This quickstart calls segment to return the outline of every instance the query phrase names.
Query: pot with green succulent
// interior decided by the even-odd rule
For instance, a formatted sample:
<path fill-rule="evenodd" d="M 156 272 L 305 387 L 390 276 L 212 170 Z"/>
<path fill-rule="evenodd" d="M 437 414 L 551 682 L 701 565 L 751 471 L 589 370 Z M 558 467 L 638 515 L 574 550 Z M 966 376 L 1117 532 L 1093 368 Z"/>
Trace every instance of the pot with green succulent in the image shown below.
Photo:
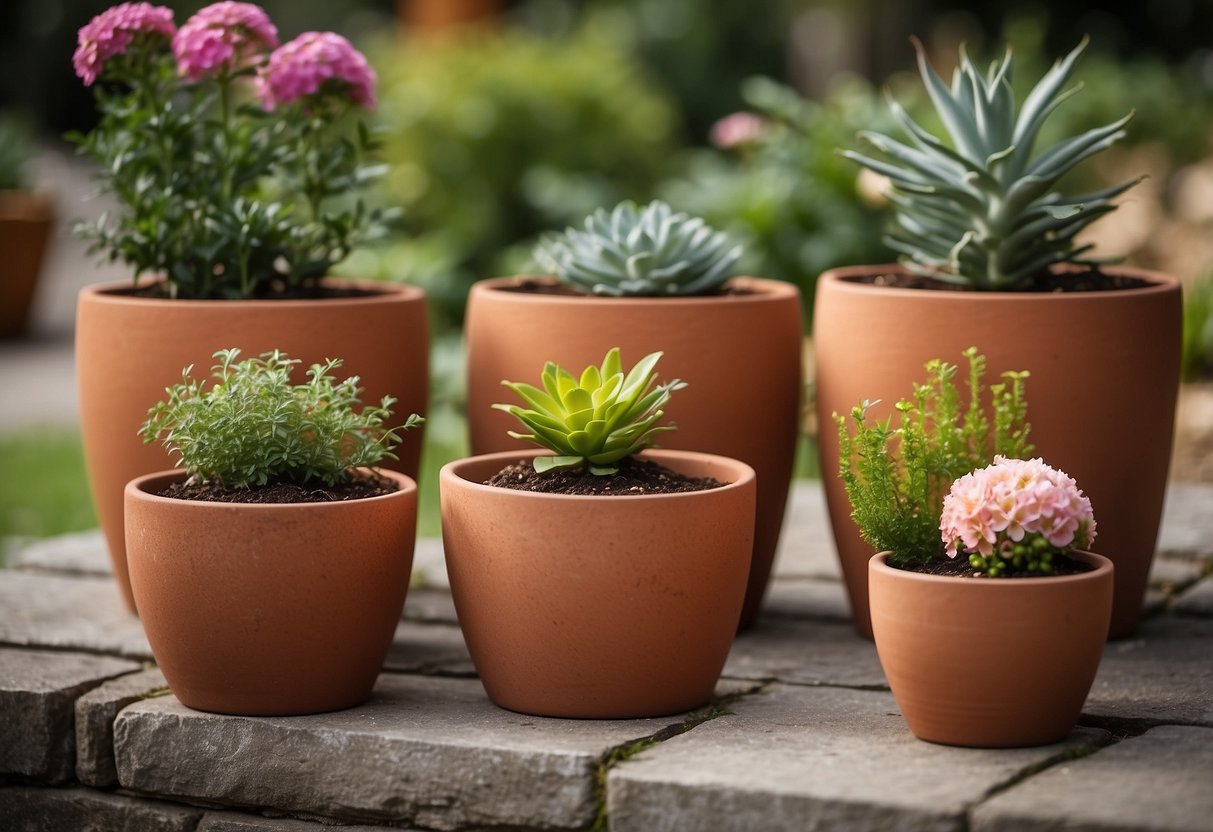
<path fill-rule="evenodd" d="M 4 261 L 0 269 L 0 339 L 21 336 L 28 328 L 30 314 L 55 215 L 54 204 L 50 196 L 30 189 L 28 168 L 33 155 L 33 145 L 22 122 L 11 114 L 0 112 L 0 251 L 4 252 Z"/>
<path fill-rule="evenodd" d="M 754 554 L 740 626 L 752 624 L 766 588 L 783 519 L 799 431 L 803 326 L 798 289 L 778 280 L 730 276 L 741 251 L 726 236 L 659 201 L 640 208 L 627 201 L 610 211 L 600 210 L 586 219 L 584 231 L 571 228 L 540 243 L 534 257 L 547 275 L 482 280 L 471 289 L 465 326 L 468 349 L 468 410 L 471 452 L 480 454 L 508 449 L 509 415 L 491 407 L 502 379 L 523 377 L 548 359 L 564 366 L 585 366 L 616 345 L 627 355 L 661 351 L 670 374 L 696 380 L 671 406 L 680 430 L 666 438 L 669 447 L 716 454 L 746 461 L 758 474 L 758 510 L 754 533 Z M 761 429 L 754 428 L 754 403 L 762 409 Z"/>
<path fill-rule="evenodd" d="M 889 105 L 909 137 L 909 144 L 881 135 L 863 134 L 885 160 L 846 151 L 844 155 L 889 178 L 895 224 L 887 242 L 902 255 L 902 264 L 845 268 L 825 273 L 818 283 L 815 322 L 817 416 L 820 425 L 865 396 L 891 403 L 924 361 L 980 343 L 993 371 L 1018 367 L 1031 371 L 1035 403 L 1034 440 L 1042 455 L 1080 480 L 1102 512 L 1101 547 L 1117 567 L 1112 636 L 1126 635 L 1136 624 L 1156 543 L 1169 464 L 1178 381 L 1181 285 L 1170 276 L 1093 261 L 1075 238 L 1090 222 L 1114 209 L 1111 201 L 1138 180 L 1088 194 L 1067 197 L 1052 190 L 1060 177 L 1122 137 L 1127 118 L 1039 150 L 1034 147 L 1046 119 L 1075 89 L 1063 91 L 1086 42 L 1055 64 L 1017 108 L 1010 85 L 1011 54 L 981 74 L 963 53 L 950 89 L 934 74 L 919 45 L 919 67 L 928 93 L 952 141 L 936 138 L 911 120 L 895 101 Z M 858 631 L 870 635 L 867 583 L 869 551 L 851 518 L 842 482 L 827 478 L 824 492 Z M 823 470 L 833 470 L 840 459 L 838 437 L 827 429 L 819 437 Z M 888 405 L 873 405 L 873 417 L 890 415 Z"/>
<path fill-rule="evenodd" d="M 74 63 L 78 76 L 95 90 L 102 118 L 90 135 L 75 137 L 84 156 L 96 162 L 102 190 L 113 195 L 122 211 L 79 229 L 99 251 L 132 267 L 134 282 L 87 287 L 79 296 L 76 347 L 84 445 L 93 495 L 120 585 L 130 605 L 122 527 L 122 488 L 127 480 L 167 465 L 163 449 L 140 445 L 125 427 L 138 421 L 185 365 L 206 363 L 216 350 L 234 344 L 252 356 L 278 348 L 313 364 L 339 354 L 375 398 L 400 390 L 403 412 L 424 412 L 428 387 L 428 337 L 424 295 L 417 288 L 330 278 L 331 270 L 385 218 L 362 199 L 361 189 L 377 172 L 366 160 L 375 145 L 353 112 L 375 106 L 375 74 L 361 54 L 337 34 L 310 32 L 279 46 L 277 30 L 263 10 L 249 3 L 221 2 L 204 7 L 178 28 L 169 8 L 126 2 L 105 11 L 80 30 Z M 421 448 L 421 430 L 405 436 L 392 465 L 415 477 Z"/>
<path fill-rule="evenodd" d="M 391 429 L 393 397 L 356 410 L 362 391 L 355 376 L 335 381 L 338 358 L 310 366 L 305 383 L 292 384 L 291 371 L 300 362 L 279 351 L 240 361 L 238 349 L 219 350 L 210 385 L 192 378 L 190 367 L 149 412 L 140 432 L 147 444 L 159 438 L 185 469 L 148 474 L 132 480 L 125 488 L 125 521 L 128 557 L 134 598 L 155 657 L 176 697 L 189 708 L 226 713 L 282 715 L 327 711 L 357 705 L 369 696 L 393 637 L 408 587 L 415 536 L 417 500 L 416 482 L 402 473 L 372 467 L 391 457 L 402 432 L 422 421 L 415 413 Z"/>
<path fill-rule="evenodd" d="M 469 651 L 489 697 L 499 706 L 526 713 L 566 717 L 615 718 L 664 715 L 696 708 L 709 700 L 730 647 L 743 602 L 752 549 L 756 487 L 754 470 L 742 461 L 698 452 L 648 449 L 656 436 L 670 437 L 673 425 L 660 424 L 672 393 L 689 387 L 676 380 L 657 384 L 654 371 L 662 353 L 651 353 L 625 373 L 617 347 L 577 377 L 548 361 L 541 386 L 506 382 L 523 403 L 494 405 L 521 423 L 525 432 L 509 431 L 513 438 L 533 441 L 552 453 L 509 451 L 476 456 L 447 464 L 440 474 L 443 539 L 454 602 Z"/>
<path fill-rule="evenodd" d="M 844 417 L 836 418 L 841 455 L 839 473 L 861 535 L 878 553 L 870 557 L 868 587 L 873 635 L 888 683 L 913 734 L 925 740 L 953 745 L 1003 747 L 1040 745 L 1059 741 L 1072 730 L 1093 681 L 1110 624 L 1114 570 L 1108 558 L 1084 550 L 1096 539 L 1091 503 L 1071 478 L 1030 456 L 1023 373 L 1004 373 L 1005 382 L 990 387 L 990 402 L 982 403 L 983 358 L 969 349 L 968 405 L 963 405 L 954 380 L 958 367 L 938 360 L 927 362 L 928 382 L 915 385 L 913 397 L 896 403 L 896 419 L 870 421 L 870 403 L 861 403 L 851 411 L 852 434 Z"/>

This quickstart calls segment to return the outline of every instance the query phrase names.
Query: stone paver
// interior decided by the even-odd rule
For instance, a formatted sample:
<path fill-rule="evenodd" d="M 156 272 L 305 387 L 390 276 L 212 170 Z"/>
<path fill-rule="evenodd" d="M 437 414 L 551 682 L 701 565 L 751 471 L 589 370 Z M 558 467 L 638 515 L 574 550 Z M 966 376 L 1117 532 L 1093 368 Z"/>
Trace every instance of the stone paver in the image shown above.
<path fill-rule="evenodd" d="M 93 652 L 103 652 L 150 660 L 152 653 L 139 620 L 126 609 L 112 578 L 70 577 L 0 570 L 0 644 L 51 647 Z"/>
<path fill-rule="evenodd" d="M 976 808 L 972 832 L 1016 832 L 1023 829 L 1080 829 L 1086 832 L 1149 832 L 1153 830 L 1206 832 L 1213 827 L 1213 729 L 1164 725 L 1077 760 L 1066 762 L 1016 785 Z"/>
<path fill-rule="evenodd" d="M 1168 555 L 1208 558 L 1213 557 L 1213 487 L 1207 484 L 1181 484 L 1171 483 L 1168 488 L 1157 550 Z"/>
<path fill-rule="evenodd" d="M 474 669 L 461 632 L 457 626 L 441 624 L 422 624 L 411 621 L 404 621 L 398 626 L 384 666 L 384 670 L 396 672 L 425 673 L 450 676 L 474 676 Z"/>
<path fill-rule="evenodd" d="M 374 830 L 386 830 L 390 827 L 362 825 L 334 827 L 314 822 L 291 819 L 264 818 L 241 814 L 222 812 L 208 812 L 202 819 L 195 832 L 370 832 Z M 394 827 L 399 832 L 400 827 Z"/>
<path fill-rule="evenodd" d="M 796 483 L 791 493 L 774 565 L 773 575 L 780 578 L 793 577 L 805 577 L 839 579 L 842 573 L 829 529 L 825 506 L 825 501 L 820 481 L 804 481 Z"/>
<path fill-rule="evenodd" d="M 1203 565 L 1199 560 L 1182 559 L 1167 557 L 1156 557 L 1152 562 L 1149 577 L 1149 584 L 1154 587 L 1167 587 L 1174 588 L 1187 586 L 1198 579 L 1203 574 Z"/>
<path fill-rule="evenodd" d="M 755 627 L 737 637 L 723 671 L 726 677 L 757 680 L 776 679 L 788 683 L 865 688 L 886 688 L 887 684 L 873 643 L 858 635 L 851 623 L 767 618 L 761 618 Z"/>
<path fill-rule="evenodd" d="M 1175 611 L 1180 614 L 1213 617 L 1213 575 L 1205 578 L 1180 595 L 1175 604 Z"/>
<path fill-rule="evenodd" d="M 87 785 L 103 788 L 119 785 L 114 757 L 113 724 L 118 713 L 129 705 L 167 690 L 167 684 L 162 673 L 157 669 L 117 677 L 84 694 L 75 704 L 76 774 L 78 780 Z"/>
<path fill-rule="evenodd" d="M 791 577 L 770 582 L 761 613 L 768 618 L 813 618 L 849 622 L 852 616 L 845 587 L 840 581 Z"/>
<path fill-rule="evenodd" d="M 422 586 L 409 589 L 403 613 L 405 619 L 422 623 L 436 623 L 457 624 L 457 617 L 451 595 L 448 589 L 431 588 Z"/>
<path fill-rule="evenodd" d="M 112 566 L 102 532 L 98 529 L 63 535 L 27 543 L 10 557 L 9 566 L 15 569 L 73 575 L 112 576 Z"/>
<path fill-rule="evenodd" d="M 195 832 L 204 810 L 151 800 L 139 799 L 80 788 L 52 789 L 12 786 L 0 788 L 0 827 L 7 832 Z"/>
<path fill-rule="evenodd" d="M 74 706 L 77 699 L 92 688 L 111 678 L 138 670 L 139 664 L 119 658 L 33 650 L 0 649 L 0 774 L 10 773 L 59 783 L 70 778 L 75 768 Z"/>
<path fill-rule="evenodd" d="M 613 768 L 608 777 L 608 806 L 612 832 L 676 832 L 711 829 L 715 832 L 773 832 L 818 829 L 965 830 L 967 809 L 996 787 L 1051 759 L 1107 741 L 1105 732 L 1079 728 L 1062 744 L 1035 749 L 989 750 L 952 748 L 919 741 L 910 734 L 889 693 L 835 689 L 813 689 L 774 685 L 765 693 L 734 702 L 730 713 L 647 750 Z"/>

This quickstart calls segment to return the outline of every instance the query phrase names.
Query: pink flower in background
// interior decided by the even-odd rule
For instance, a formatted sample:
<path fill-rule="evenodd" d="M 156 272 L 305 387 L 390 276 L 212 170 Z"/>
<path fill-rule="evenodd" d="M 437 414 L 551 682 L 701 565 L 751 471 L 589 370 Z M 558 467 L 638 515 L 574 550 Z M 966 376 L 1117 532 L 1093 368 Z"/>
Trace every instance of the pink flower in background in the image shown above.
<path fill-rule="evenodd" d="M 766 120 L 753 113 L 744 111 L 731 114 L 715 122 L 710 130 L 710 140 L 715 147 L 724 150 L 733 149 L 753 142 L 762 136 L 767 126 Z"/>
<path fill-rule="evenodd" d="M 189 19 L 179 30 L 173 40 L 173 49 L 180 74 L 194 82 L 206 75 L 222 71 L 242 68 L 250 57 L 278 46 L 278 32 L 265 11 L 256 5 L 226 0 L 203 8 Z"/>
<path fill-rule="evenodd" d="M 369 110 L 376 106 L 375 82 L 376 75 L 364 56 L 344 37 L 330 32 L 306 32 L 276 50 L 272 55 L 260 78 L 260 96 L 268 109 L 315 94 L 329 81 L 338 82 L 353 103 Z"/>
<path fill-rule="evenodd" d="M 156 33 L 171 39 L 176 32 L 172 10 L 145 2 L 121 3 L 96 16 L 78 32 L 78 46 L 73 57 L 73 65 L 76 73 L 88 87 L 95 82 L 109 60 L 124 53 L 137 33 Z"/>

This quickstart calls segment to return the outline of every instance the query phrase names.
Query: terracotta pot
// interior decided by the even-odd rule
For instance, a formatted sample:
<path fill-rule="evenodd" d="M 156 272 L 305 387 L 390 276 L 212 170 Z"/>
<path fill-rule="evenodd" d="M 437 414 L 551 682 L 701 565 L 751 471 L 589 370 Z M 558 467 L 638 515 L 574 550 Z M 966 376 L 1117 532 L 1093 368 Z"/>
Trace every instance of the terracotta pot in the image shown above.
<path fill-rule="evenodd" d="M 509 463 L 535 457 L 533 450 L 473 457 L 447 464 L 440 473 L 443 537 L 452 594 L 468 648 L 489 698 L 499 706 L 524 713 L 558 717 L 635 718 L 682 712 L 703 705 L 710 697 L 728 653 L 740 614 L 751 553 L 756 488 L 753 469 L 733 459 L 691 452 L 649 451 L 641 456 L 691 476 L 710 476 L 731 484 L 702 492 L 629 497 L 577 496 L 524 492 L 481 484 Z"/>
<path fill-rule="evenodd" d="M 1096 675 L 1109 624 L 1114 583 L 1112 561 L 1098 554 L 1074 552 L 1072 556 L 1095 567 L 1087 573 L 1056 577 L 987 579 L 928 575 L 889 567 L 883 552 L 869 560 L 869 585 L 873 631 L 881 664 L 895 698 L 912 732 L 922 740 L 951 745 L 986 747 L 1026 747 L 1058 742 L 1071 732 Z"/>
<path fill-rule="evenodd" d="M 393 494 L 341 502 L 286 504 L 236 504 L 182 500 L 156 496 L 156 492 L 185 476 L 181 471 L 160 472 L 134 479 L 125 489 L 128 554 L 133 591 L 152 651 L 174 694 L 184 705 L 201 710 L 245 715 L 290 715 L 328 711 L 354 706 L 368 699 L 391 643 L 407 592 L 415 540 L 417 493 L 415 481 L 401 474 L 382 470 L 401 487 Z"/>
<path fill-rule="evenodd" d="M 625 366 L 656 350 L 665 352 L 658 369 L 661 379 L 680 378 L 689 385 L 672 397 L 666 414 L 679 430 L 660 436 L 661 447 L 708 452 L 745 461 L 758 473 L 758 495 L 753 557 L 741 627 L 748 627 L 756 617 L 766 588 L 784 515 L 798 436 L 803 381 L 801 367 L 803 327 L 799 290 L 781 281 L 737 277 L 730 284 L 750 294 L 685 298 L 603 298 L 508 291 L 519 280 L 504 278 L 475 283 L 470 293 L 465 326 L 468 350 L 468 419 L 472 454 L 509 450 L 518 444 L 506 434 L 517 425 L 510 415 L 490 408 L 491 403 L 512 400 L 501 380 L 537 382 L 545 362 L 551 360 L 574 372 L 600 362 L 610 347 L 620 346 Z"/>
<path fill-rule="evenodd" d="M 0 191 L 0 250 L 3 254 L 3 261 L 0 265 L 0 339 L 22 335 L 28 326 L 30 312 L 54 219 L 54 205 L 48 196 L 18 191 Z"/>
<path fill-rule="evenodd" d="M 859 633 L 871 636 L 866 582 L 872 547 L 863 542 L 850 516 L 850 505 L 838 475 L 838 439 L 831 413 L 847 414 L 861 400 L 881 400 L 870 412 L 873 419 L 889 418 L 896 400 L 912 396 L 912 383 L 925 377 L 924 364 L 933 357 L 964 365 L 963 350 L 974 345 L 988 358 L 986 383 L 997 383 L 1005 370 L 1030 370 L 1026 388 L 1035 454 L 1075 478 L 1091 501 L 1098 521 L 1100 551 L 1116 564 L 1116 587 L 1111 636 L 1130 634 L 1138 620 L 1158 533 L 1169 464 L 1180 364 L 1181 290 L 1178 281 L 1167 275 L 1124 268 L 1116 271 L 1150 282 L 1147 288 L 1102 292 L 1062 293 L 988 293 L 883 288 L 851 281 L 852 277 L 900 270 L 895 266 L 871 266 L 829 271 L 818 280 L 814 332 L 817 361 L 816 391 L 821 465 L 831 524 Z"/>
<path fill-rule="evenodd" d="M 183 367 L 194 364 L 196 377 L 209 374 L 215 350 L 238 346 L 246 358 L 277 348 L 302 361 L 295 379 L 303 382 L 308 365 L 336 356 L 345 360 L 339 376 L 360 375 L 365 402 L 377 402 L 387 393 L 399 399 L 393 410 L 401 422 L 412 412 L 425 414 L 428 391 L 428 325 L 423 291 L 414 287 L 366 282 L 340 281 L 339 285 L 368 291 L 366 296 L 317 300 L 278 301 L 250 300 L 211 301 L 146 299 L 127 295 L 128 283 L 86 287 L 79 296 L 76 326 L 76 353 L 79 400 L 85 456 L 99 521 L 107 539 L 115 573 L 127 604 L 134 612 L 128 579 L 123 534 L 123 488 L 130 479 L 176 465 L 160 444 L 144 445 L 137 432 L 151 406 L 163 398 L 166 387 L 179 381 Z M 396 450 L 399 460 L 388 466 L 416 478 L 424 430 L 408 430 Z"/>

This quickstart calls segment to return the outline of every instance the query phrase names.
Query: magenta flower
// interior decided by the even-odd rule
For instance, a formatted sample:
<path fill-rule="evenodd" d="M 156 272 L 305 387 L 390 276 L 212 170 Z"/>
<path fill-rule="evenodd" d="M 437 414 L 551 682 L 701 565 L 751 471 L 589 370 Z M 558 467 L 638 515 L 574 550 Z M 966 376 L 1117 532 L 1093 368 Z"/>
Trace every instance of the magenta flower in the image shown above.
<path fill-rule="evenodd" d="M 277 30 L 263 9 L 253 4 L 224 0 L 201 9 L 182 26 L 173 39 L 173 50 L 180 74 L 192 81 L 214 73 L 242 68 L 250 58 L 261 52 L 273 49 L 279 44 Z"/>
<path fill-rule="evenodd" d="M 103 70 L 106 63 L 112 58 L 124 54 L 137 33 L 155 33 L 171 39 L 176 32 L 172 11 L 166 7 L 154 6 L 146 2 L 130 2 L 117 5 L 96 16 L 78 32 L 78 45 L 73 57 L 73 65 L 76 73 L 84 82 L 85 86 L 91 86 Z"/>
<path fill-rule="evenodd" d="M 267 109 L 292 102 L 316 93 L 327 85 L 334 85 L 355 104 L 369 110 L 376 107 L 376 74 L 363 55 L 342 36 L 329 32 L 306 32 L 274 51 L 259 79 L 259 93 Z"/>
<path fill-rule="evenodd" d="M 710 130 L 710 141 L 716 147 L 723 150 L 729 150 L 750 144 L 759 139 L 767 131 L 767 121 L 752 112 L 740 111 L 721 118 L 713 124 Z"/>

